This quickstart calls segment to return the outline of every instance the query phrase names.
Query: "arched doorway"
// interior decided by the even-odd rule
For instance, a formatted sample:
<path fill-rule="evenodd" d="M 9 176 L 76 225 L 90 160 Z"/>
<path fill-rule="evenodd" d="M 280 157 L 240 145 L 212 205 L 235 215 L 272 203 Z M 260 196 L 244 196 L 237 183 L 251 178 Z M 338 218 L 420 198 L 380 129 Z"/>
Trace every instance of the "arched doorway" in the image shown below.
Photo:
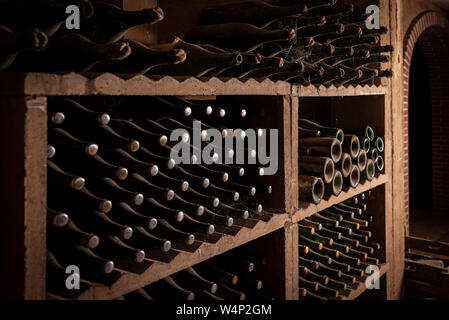
<path fill-rule="evenodd" d="M 433 12 L 428 12 L 415 19 L 406 38 L 404 65 L 404 131 L 406 171 L 404 180 L 406 192 L 405 207 L 409 210 L 410 234 L 440 240 L 449 241 L 449 152 L 447 144 L 449 137 L 449 33 L 448 23 L 445 18 Z"/>

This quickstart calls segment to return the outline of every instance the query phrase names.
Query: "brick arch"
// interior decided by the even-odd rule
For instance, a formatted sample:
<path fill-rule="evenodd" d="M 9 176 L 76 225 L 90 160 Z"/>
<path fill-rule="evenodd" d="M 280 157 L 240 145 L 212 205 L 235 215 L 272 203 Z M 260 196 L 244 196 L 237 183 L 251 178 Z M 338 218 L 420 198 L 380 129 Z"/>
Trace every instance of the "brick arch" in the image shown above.
<path fill-rule="evenodd" d="M 449 22 L 443 15 L 433 11 L 428 11 L 421 14 L 413 20 L 408 30 L 404 39 L 403 90 L 403 118 L 404 152 L 404 206 L 406 213 L 406 224 L 408 230 L 409 212 L 409 137 L 408 133 L 409 125 L 408 119 L 409 109 L 409 80 L 411 64 L 414 48 L 418 42 L 423 51 L 429 72 L 429 76 L 432 105 L 432 122 L 442 116 L 449 111 Z M 433 145 L 441 144 L 441 142 L 436 141 L 434 135 L 432 135 L 432 150 L 435 150 Z M 448 202 L 440 204 L 449 208 L 449 201 L 445 201 Z M 436 193 L 432 192 L 432 198 L 437 197 Z M 447 186 L 446 192 L 449 192 L 449 185 Z M 435 204 L 433 198 L 431 203 Z M 446 194 L 443 198 L 448 198 Z M 439 180 L 443 179 L 435 177 Z"/>

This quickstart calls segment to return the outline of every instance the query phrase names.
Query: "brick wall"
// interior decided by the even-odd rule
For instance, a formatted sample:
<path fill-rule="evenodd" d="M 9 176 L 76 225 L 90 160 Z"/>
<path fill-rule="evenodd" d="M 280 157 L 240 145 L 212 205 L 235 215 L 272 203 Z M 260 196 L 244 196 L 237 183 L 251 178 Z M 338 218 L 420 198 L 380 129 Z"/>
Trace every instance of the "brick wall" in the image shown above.
<path fill-rule="evenodd" d="M 403 119 L 404 149 L 404 178 L 406 219 L 408 220 L 409 213 L 409 134 L 408 130 L 409 126 L 408 110 L 409 104 L 408 97 L 409 87 L 410 65 L 415 44 L 419 43 L 424 54 L 429 75 L 432 110 L 432 208 L 433 212 L 449 212 L 449 149 L 446 145 L 449 139 L 449 24 L 444 17 L 434 12 L 426 12 L 415 19 L 409 29 L 404 40 L 404 64 L 403 77 L 404 81 Z"/>

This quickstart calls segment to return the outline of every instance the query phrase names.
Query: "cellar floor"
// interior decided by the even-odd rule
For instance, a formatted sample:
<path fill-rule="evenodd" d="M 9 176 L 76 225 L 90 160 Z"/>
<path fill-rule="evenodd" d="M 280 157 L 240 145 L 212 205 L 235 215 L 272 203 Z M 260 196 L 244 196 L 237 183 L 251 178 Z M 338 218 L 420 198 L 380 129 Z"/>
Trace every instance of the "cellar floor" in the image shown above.
<path fill-rule="evenodd" d="M 413 236 L 424 238 L 432 240 L 440 241 L 449 243 L 449 214 L 438 214 L 415 208 L 416 209 L 411 209 L 410 216 L 410 235 Z"/>

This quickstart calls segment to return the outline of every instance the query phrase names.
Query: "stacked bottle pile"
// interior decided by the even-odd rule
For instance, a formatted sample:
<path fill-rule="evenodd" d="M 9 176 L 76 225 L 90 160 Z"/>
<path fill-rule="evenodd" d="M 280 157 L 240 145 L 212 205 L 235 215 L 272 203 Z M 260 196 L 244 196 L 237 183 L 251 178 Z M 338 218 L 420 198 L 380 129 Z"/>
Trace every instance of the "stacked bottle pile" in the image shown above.
<path fill-rule="evenodd" d="M 326 127 L 306 119 L 300 118 L 298 135 L 299 139 L 299 200 L 318 204 L 324 197 L 337 196 L 341 193 L 344 186 L 356 188 L 360 181 L 372 181 L 376 173 L 381 173 L 384 168 L 384 161 L 380 153 L 384 152 L 384 143 L 381 137 L 375 137 L 373 129 L 369 126 L 344 131 L 339 128 Z"/>
<path fill-rule="evenodd" d="M 256 164 L 244 166 L 225 164 L 220 155 L 216 151 L 210 153 L 211 165 L 199 164 L 194 153 L 187 157 L 187 163 L 178 163 L 173 158 L 173 149 L 179 141 L 193 148 L 197 148 L 188 143 L 198 138 L 203 152 L 207 146 L 219 150 L 205 138 L 209 132 L 203 129 L 196 134 L 192 129 L 193 116 L 210 121 L 210 125 L 219 128 L 223 137 L 231 134 L 224 123 L 244 124 L 243 119 L 252 113 L 240 108 L 237 112 L 215 106 L 197 104 L 177 97 L 164 98 L 146 97 L 126 100 L 119 98 L 113 104 L 100 99 L 94 102 L 90 97 L 83 104 L 67 98 L 51 98 L 48 102 L 48 207 L 47 214 L 48 218 L 49 282 L 65 274 L 62 266 L 75 265 L 80 268 L 84 279 L 109 285 L 121 275 L 115 268 L 129 272 L 142 273 L 155 261 L 169 262 L 179 251 L 194 252 L 204 242 L 215 243 L 224 235 L 234 235 L 244 227 L 253 228 L 260 220 L 269 221 L 272 215 L 264 211 L 262 205 L 255 200 L 256 192 L 263 197 L 272 194 L 272 186 L 250 184 L 254 177 L 263 175 L 263 169 Z M 220 150 L 223 157 L 235 158 L 234 145 Z M 236 145 L 244 136 L 242 130 L 235 130 L 231 142 Z M 170 134 L 175 129 L 182 130 L 178 141 L 169 141 Z M 244 150 L 247 158 L 256 158 L 256 151 L 248 148 Z M 203 128 L 213 128 L 202 122 Z M 150 104 L 152 108 L 144 108 L 144 104 Z"/>
<path fill-rule="evenodd" d="M 377 78 L 391 76 L 391 70 L 381 70 L 378 65 L 391 59 L 385 54 L 393 51 L 392 46 L 379 46 L 380 35 L 388 32 L 386 28 L 367 30 L 365 20 L 369 17 L 364 8 L 356 8 L 352 5 L 338 5 L 336 0 L 281 0 L 281 6 L 274 6 L 260 0 L 252 0 L 203 9 L 201 16 L 202 25 L 185 33 L 187 42 L 176 37 L 172 43 L 150 45 L 122 39 L 127 30 L 137 25 L 157 23 L 165 17 L 161 8 L 125 11 L 111 4 L 84 0 L 17 0 L 3 2 L 0 12 L 0 70 L 15 71 L 59 71 L 132 73 L 183 76 L 207 76 L 267 78 L 297 83 L 335 85 L 374 83 Z M 80 9 L 82 29 L 67 29 L 67 5 L 77 5 Z"/>
<path fill-rule="evenodd" d="M 123 40 L 124 33 L 131 28 L 138 25 L 157 23 L 165 17 L 161 8 L 145 9 L 138 11 L 125 11 L 114 5 L 100 2 L 91 3 L 87 0 L 15 0 L 2 2 L 0 9 L 0 70 L 29 72 L 30 71 L 50 72 L 59 71 L 74 71 L 78 72 L 95 71 L 102 71 L 136 73 L 145 73 L 152 68 L 161 65 L 182 63 L 186 58 L 186 53 L 182 49 L 167 47 L 152 49 L 138 42 L 130 40 Z M 65 9 L 70 5 L 76 5 L 80 10 L 80 28 L 67 28 L 66 21 L 73 23 Z"/>
<path fill-rule="evenodd" d="M 370 191 L 327 209 L 299 222 L 299 275 L 300 299 L 317 299 L 321 300 L 343 298 L 359 285 L 363 285 L 366 278 L 365 271 L 369 266 L 379 266 L 378 254 L 380 249 L 380 244 L 372 242 L 373 235 L 369 227 L 373 219 L 364 200 L 370 196 Z"/>
<path fill-rule="evenodd" d="M 342 85 L 351 84 L 373 84 L 377 78 L 393 76 L 391 70 L 380 70 L 380 63 L 389 62 L 391 58 L 383 53 L 393 52 L 392 46 L 380 46 L 380 36 L 388 32 L 384 26 L 377 29 L 367 29 L 365 22 L 371 18 L 364 7 L 356 8 L 352 5 L 339 5 L 336 0 L 284 0 L 277 6 L 258 0 L 249 0 L 241 2 L 220 5 L 204 9 L 201 15 L 202 26 L 193 28 L 185 35 L 188 41 L 198 44 L 208 44 L 207 49 L 227 53 L 238 51 L 245 55 L 241 66 L 219 68 L 210 71 L 207 75 L 224 76 L 266 78 L 304 84 Z M 249 54 L 256 55 L 259 62 L 251 58 L 246 59 Z"/>
<path fill-rule="evenodd" d="M 268 299 L 262 289 L 264 284 L 257 271 L 259 266 L 267 264 L 265 257 L 255 256 L 250 254 L 241 247 L 230 252 L 179 272 L 123 296 L 122 299 L 127 300 L 197 300 L 201 301 L 226 300 L 264 300 Z"/>

